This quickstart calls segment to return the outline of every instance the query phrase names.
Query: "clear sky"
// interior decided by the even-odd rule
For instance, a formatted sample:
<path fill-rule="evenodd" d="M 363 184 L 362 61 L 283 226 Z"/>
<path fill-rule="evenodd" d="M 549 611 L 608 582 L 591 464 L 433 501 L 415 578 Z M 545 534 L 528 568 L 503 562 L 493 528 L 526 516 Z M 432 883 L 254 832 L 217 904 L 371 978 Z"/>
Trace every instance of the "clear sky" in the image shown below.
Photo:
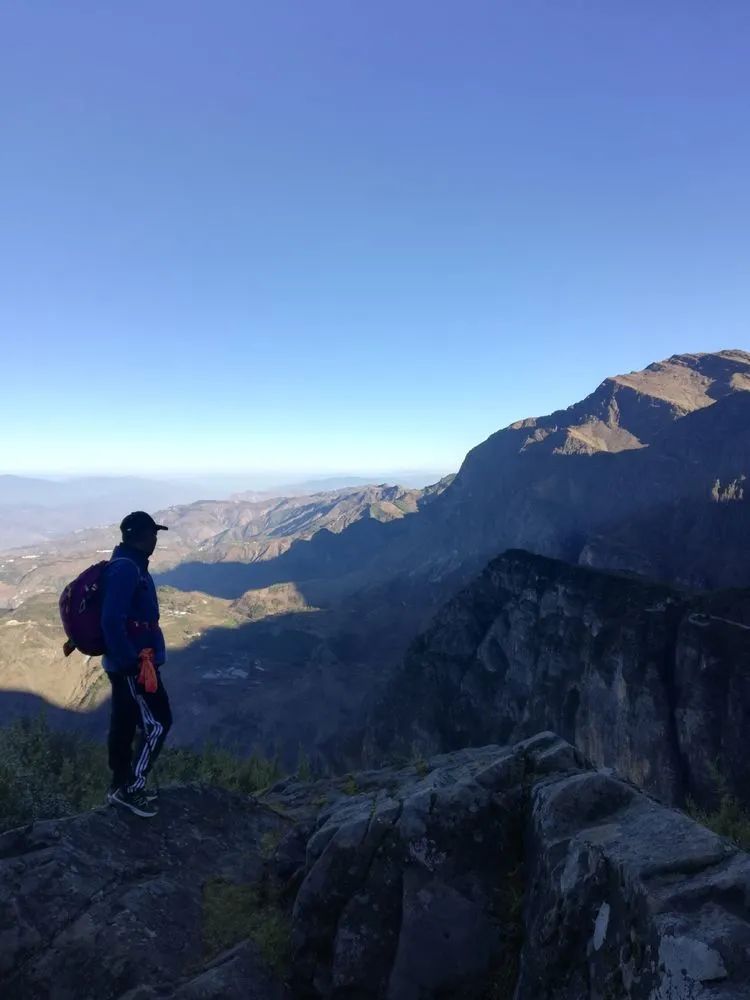
<path fill-rule="evenodd" d="M 680 352 L 750 345 L 750 4 L 745 0 L 315 0 L 158 0 L 154 2 L 7 0 L 0 7 L 0 330 L 3 379 L 0 400 L 0 471 L 159 472 L 252 469 L 319 472 L 409 468 L 455 469 L 468 449 L 511 420 L 567 405 L 595 388 L 602 378 Z"/>

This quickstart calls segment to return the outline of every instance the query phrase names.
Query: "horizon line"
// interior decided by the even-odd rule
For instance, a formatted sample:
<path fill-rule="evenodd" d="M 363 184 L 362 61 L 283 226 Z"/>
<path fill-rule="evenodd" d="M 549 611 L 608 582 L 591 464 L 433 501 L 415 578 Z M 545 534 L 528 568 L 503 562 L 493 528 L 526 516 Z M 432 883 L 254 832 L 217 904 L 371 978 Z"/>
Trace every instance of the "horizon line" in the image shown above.
<path fill-rule="evenodd" d="M 115 479 L 132 478 L 162 481 L 172 478 L 207 478 L 242 477 L 309 478 L 366 477 L 397 474 L 420 475 L 425 473 L 447 475 L 451 472 L 444 472 L 434 466 L 417 467 L 411 466 L 374 469 L 288 469 L 281 470 L 263 469 L 192 470 L 183 469 L 154 471 L 134 470 L 119 471 L 90 469 L 73 471 L 67 470 L 34 469 L 30 470 L 0 469 L 0 477 L 66 479 L 97 478 Z"/>

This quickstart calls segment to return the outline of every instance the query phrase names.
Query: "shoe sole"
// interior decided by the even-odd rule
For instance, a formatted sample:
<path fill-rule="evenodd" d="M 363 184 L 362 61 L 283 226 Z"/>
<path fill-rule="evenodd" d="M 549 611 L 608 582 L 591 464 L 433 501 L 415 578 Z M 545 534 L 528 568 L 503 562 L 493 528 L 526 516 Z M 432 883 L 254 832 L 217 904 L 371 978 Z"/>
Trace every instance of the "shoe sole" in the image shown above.
<path fill-rule="evenodd" d="M 146 801 L 150 804 L 155 805 L 159 799 L 159 795 L 155 793 L 151 794 L 149 793 L 145 793 Z M 106 802 L 111 805 L 117 803 L 114 797 L 115 793 L 109 791 L 106 795 Z"/>
<path fill-rule="evenodd" d="M 114 795 L 109 798 L 110 803 L 127 809 L 136 815 L 146 818 L 151 818 L 157 815 L 157 810 L 147 811 L 142 810 L 133 804 L 125 801 Z"/>

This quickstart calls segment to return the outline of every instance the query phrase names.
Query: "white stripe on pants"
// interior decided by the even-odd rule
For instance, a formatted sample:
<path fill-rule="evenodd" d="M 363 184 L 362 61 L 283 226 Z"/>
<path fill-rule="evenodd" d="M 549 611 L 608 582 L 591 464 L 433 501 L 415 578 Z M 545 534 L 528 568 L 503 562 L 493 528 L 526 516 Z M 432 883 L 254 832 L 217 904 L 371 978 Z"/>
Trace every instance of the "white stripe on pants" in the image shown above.
<path fill-rule="evenodd" d="M 164 728 L 154 717 L 142 695 L 138 692 L 134 678 L 128 676 L 128 683 L 133 696 L 139 706 L 143 728 L 144 740 L 142 749 L 134 768 L 134 781 L 128 788 L 129 792 L 140 790 L 145 786 L 146 776 L 152 755 Z"/>

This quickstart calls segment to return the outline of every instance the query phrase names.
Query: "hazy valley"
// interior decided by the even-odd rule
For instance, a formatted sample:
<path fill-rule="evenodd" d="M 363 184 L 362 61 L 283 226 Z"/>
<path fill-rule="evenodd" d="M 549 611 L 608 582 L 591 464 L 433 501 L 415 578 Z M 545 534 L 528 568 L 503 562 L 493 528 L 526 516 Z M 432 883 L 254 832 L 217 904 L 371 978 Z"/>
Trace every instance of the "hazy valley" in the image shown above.
<path fill-rule="evenodd" d="M 682 356 L 629 375 L 608 379 L 583 401 L 550 416 L 511 424 L 471 451 L 457 474 L 423 491 L 392 486 L 357 487 L 309 496 L 208 501 L 167 508 L 159 514 L 171 527 L 152 560 L 171 654 L 166 675 L 178 710 L 174 739 L 195 745 L 209 739 L 247 750 L 258 746 L 292 764 L 301 749 L 328 764 L 356 761 L 366 718 L 410 644 L 445 603 L 502 551 L 513 547 L 592 568 L 637 574 L 690 590 L 750 585 L 750 571 L 744 553 L 750 537 L 750 499 L 744 489 L 750 446 L 750 354 L 725 352 L 716 355 Z M 62 661 L 56 604 L 61 587 L 89 563 L 108 555 L 118 536 L 115 527 L 82 530 L 42 547 L 15 550 L 0 557 L 0 585 L 8 609 L 0 620 L 4 717 L 26 710 L 36 699 L 80 714 L 60 717 L 100 736 L 106 727 L 106 690 L 96 662 Z"/>

